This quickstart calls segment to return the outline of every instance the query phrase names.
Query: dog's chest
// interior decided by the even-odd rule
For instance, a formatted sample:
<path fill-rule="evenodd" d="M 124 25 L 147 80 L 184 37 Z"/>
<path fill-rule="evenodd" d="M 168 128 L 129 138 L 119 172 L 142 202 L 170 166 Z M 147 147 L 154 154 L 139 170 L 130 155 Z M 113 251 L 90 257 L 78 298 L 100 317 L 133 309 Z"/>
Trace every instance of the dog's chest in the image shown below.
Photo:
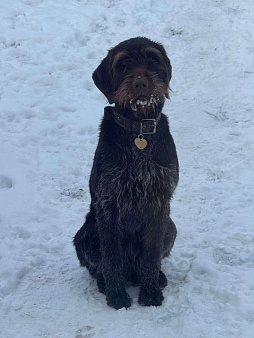
<path fill-rule="evenodd" d="M 172 190 L 174 190 L 172 172 L 168 167 L 164 167 L 155 161 L 153 159 L 149 150 L 145 153 L 137 148 L 133 150 L 131 157 L 122 167 L 118 167 L 118 173 L 111 182 L 111 190 L 116 199 L 117 205 L 123 216 L 131 211 L 134 212 L 143 210 L 147 212 L 150 208 L 159 209 L 165 202 L 169 201 L 172 194 Z"/>

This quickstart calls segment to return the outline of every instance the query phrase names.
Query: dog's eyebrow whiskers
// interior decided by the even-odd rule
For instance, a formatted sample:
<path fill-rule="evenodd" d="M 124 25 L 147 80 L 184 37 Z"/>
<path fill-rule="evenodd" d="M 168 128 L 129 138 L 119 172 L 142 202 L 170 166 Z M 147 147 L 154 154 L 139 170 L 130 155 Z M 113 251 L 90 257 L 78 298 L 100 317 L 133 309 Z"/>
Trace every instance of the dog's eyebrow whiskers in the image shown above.
<path fill-rule="evenodd" d="M 113 61 L 112 65 L 112 69 L 115 69 L 117 65 L 118 62 L 122 60 L 128 56 L 128 53 L 126 51 L 122 51 L 117 54 L 116 55 Z"/>

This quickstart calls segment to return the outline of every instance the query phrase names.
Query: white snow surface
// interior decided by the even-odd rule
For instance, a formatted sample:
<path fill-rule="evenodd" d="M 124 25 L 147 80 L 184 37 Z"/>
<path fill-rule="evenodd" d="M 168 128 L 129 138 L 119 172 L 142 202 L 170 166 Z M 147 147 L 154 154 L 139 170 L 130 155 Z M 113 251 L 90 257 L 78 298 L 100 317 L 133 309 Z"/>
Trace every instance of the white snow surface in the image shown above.
<path fill-rule="evenodd" d="M 254 2 L 250 0 L 60 0 L 0 0 L 0 267 L 0 338 L 78 338 L 97 337 L 101 338 L 154 337 L 168 338 L 225 337 L 254 337 L 254 235 L 253 231 L 254 211 L 254 122 Z M 161 307 L 141 307 L 137 302 L 138 288 L 128 288 L 134 304 L 128 309 L 114 310 L 106 305 L 105 296 L 99 293 L 95 283 L 84 268 L 80 268 L 71 239 L 83 223 L 90 201 L 88 182 L 94 154 L 98 139 L 98 127 L 107 101 L 93 83 L 91 75 L 109 49 L 121 41 L 136 36 L 145 36 L 163 44 L 172 62 L 173 70 L 171 101 L 167 101 L 163 111 L 168 115 L 180 162 L 180 181 L 172 203 L 172 217 L 178 227 L 178 236 L 170 257 L 163 261 L 163 270 L 170 281 L 164 291 L 165 299 Z"/>

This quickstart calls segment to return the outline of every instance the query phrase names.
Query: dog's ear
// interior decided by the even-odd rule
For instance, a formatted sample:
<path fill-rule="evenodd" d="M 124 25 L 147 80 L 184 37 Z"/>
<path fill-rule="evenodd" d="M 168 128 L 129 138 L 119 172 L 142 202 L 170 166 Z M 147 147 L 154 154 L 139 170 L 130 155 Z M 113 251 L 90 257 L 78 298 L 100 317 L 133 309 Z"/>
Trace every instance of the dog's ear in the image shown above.
<path fill-rule="evenodd" d="M 165 95 L 167 99 L 168 97 L 169 99 L 169 95 L 168 91 L 170 90 L 169 84 L 172 77 L 172 67 L 169 59 L 163 46 L 162 48 L 162 54 L 164 59 L 166 75 L 166 82 L 168 85 L 168 89 Z"/>
<path fill-rule="evenodd" d="M 172 77 L 172 67 L 170 61 L 168 57 L 166 57 L 167 61 L 166 65 L 167 63 L 167 73 L 168 81 L 169 83 Z"/>
<path fill-rule="evenodd" d="M 170 61 L 164 48 L 161 44 L 158 44 L 157 47 L 161 53 L 162 54 L 165 67 L 166 78 L 165 81 L 167 84 L 168 90 L 169 90 L 170 89 L 169 85 L 172 75 L 172 67 Z M 165 95 L 167 99 L 168 97 L 169 99 L 169 95 L 167 91 Z"/>
<path fill-rule="evenodd" d="M 107 57 L 104 58 L 101 63 L 93 73 L 92 77 L 94 82 L 97 87 L 107 98 L 109 103 L 112 104 L 114 101 L 114 85 L 110 62 L 111 58 L 108 53 Z"/>
<path fill-rule="evenodd" d="M 165 53 L 166 65 L 166 69 L 167 67 L 166 73 L 167 71 L 167 75 L 168 91 L 169 89 L 170 91 L 169 83 L 172 77 L 172 67 L 169 59 Z M 169 94 L 167 90 L 167 93 L 165 94 L 166 98 L 169 98 Z"/>

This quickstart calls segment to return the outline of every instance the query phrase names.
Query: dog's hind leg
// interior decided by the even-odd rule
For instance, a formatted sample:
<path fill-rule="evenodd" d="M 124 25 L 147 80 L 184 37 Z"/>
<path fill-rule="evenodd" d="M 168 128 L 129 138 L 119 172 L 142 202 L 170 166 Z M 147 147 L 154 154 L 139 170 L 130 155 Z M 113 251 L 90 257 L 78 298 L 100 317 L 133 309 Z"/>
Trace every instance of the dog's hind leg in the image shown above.
<path fill-rule="evenodd" d="M 73 240 L 77 255 L 80 262 L 81 266 L 86 266 L 86 260 L 89 263 L 98 263 L 100 256 L 100 247 L 99 236 L 95 225 L 96 221 L 93 213 L 89 212 L 86 217 L 86 220 L 84 224 L 76 234 Z"/>
<path fill-rule="evenodd" d="M 176 227 L 174 223 L 170 217 L 168 219 L 166 231 L 164 239 L 163 248 L 163 258 L 168 256 L 174 244 L 174 243 L 177 233 Z M 168 282 L 167 283 L 167 278 L 163 272 L 161 270 L 159 273 L 159 286 L 161 290 L 165 288 L 167 286 Z"/>
<path fill-rule="evenodd" d="M 84 224 L 81 228 L 76 234 L 73 241 L 75 246 L 76 252 L 81 265 L 87 267 L 87 268 L 92 276 L 97 278 L 97 268 L 101 260 L 100 245 L 99 235 L 97 231 L 95 215 L 91 211 L 86 215 L 86 220 Z"/>
<path fill-rule="evenodd" d="M 76 250 L 77 255 L 80 262 L 81 266 L 85 266 L 88 270 L 92 277 L 96 279 L 98 288 L 100 292 L 105 294 L 106 292 L 105 280 L 101 272 L 98 271 L 98 267 L 101 261 L 101 255 L 99 235 L 97 231 L 96 219 L 94 214 L 91 210 L 86 217 L 86 221 L 79 231 L 77 233 L 74 238 L 74 243 Z"/>
<path fill-rule="evenodd" d="M 167 278 L 164 273 L 160 270 L 159 275 L 159 288 L 162 290 L 166 287 L 168 283 Z"/>
<path fill-rule="evenodd" d="M 163 257 L 167 257 L 169 254 L 173 246 L 177 235 L 177 231 L 176 227 L 174 223 L 170 217 L 168 217 L 165 236 L 164 238 L 163 251 Z"/>
<path fill-rule="evenodd" d="M 86 221 L 79 231 L 76 234 L 73 241 L 75 246 L 77 255 L 81 265 L 86 267 L 93 278 L 94 277 L 96 279 L 99 291 L 105 294 L 105 281 L 103 275 L 98 270 L 98 266 L 101 260 L 100 243 L 99 239 L 99 235 L 96 228 L 96 222 L 95 215 L 90 211 L 86 217 Z"/>
<path fill-rule="evenodd" d="M 159 273 L 159 287 L 161 290 L 165 288 L 167 285 L 167 278 L 163 272 L 161 270 Z M 134 272 L 129 276 L 128 277 L 128 281 L 131 282 L 132 286 L 137 286 L 141 283 L 139 281 L 138 274 Z"/>
<path fill-rule="evenodd" d="M 85 241 L 86 233 L 86 223 L 84 223 L 84 224 L 78 231 L 75 236 L 73 240 L 73 243 L 75 247 L 77 256 L 80 262 L 80 265 L 83 266 L 87 266 L 87 263 L 89 266 L 89 264 L 86 259 Z"/>

